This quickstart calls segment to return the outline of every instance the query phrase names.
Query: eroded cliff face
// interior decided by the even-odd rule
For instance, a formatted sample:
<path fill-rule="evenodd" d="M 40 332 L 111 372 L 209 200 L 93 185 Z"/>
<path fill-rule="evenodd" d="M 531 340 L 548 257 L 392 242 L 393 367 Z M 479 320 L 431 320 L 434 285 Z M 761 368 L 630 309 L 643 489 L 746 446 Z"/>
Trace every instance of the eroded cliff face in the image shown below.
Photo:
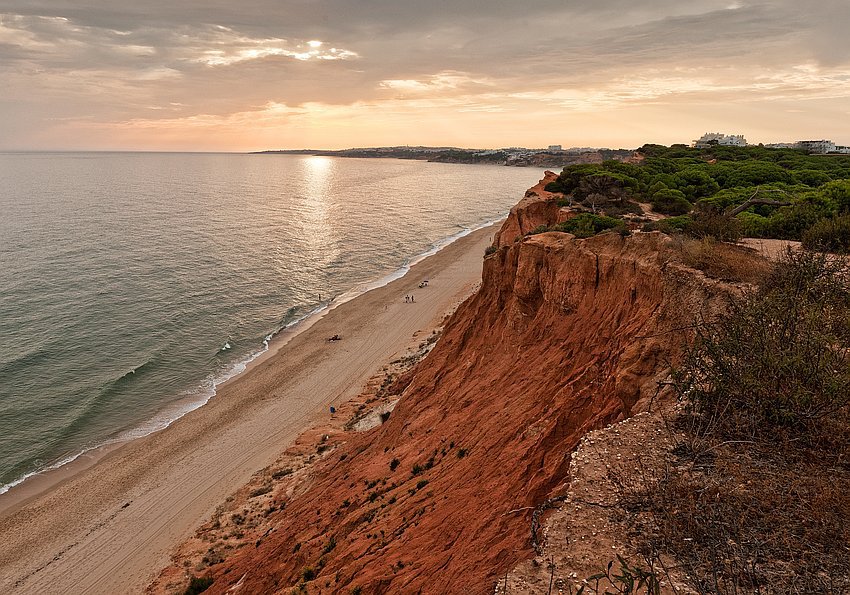
<path fill-rule="evenodd" d="M 499 247 L 508 246 L 516 240 L 541 225 L 549 226 L 566 220 L 573 215 L 570 210 L 559 206 L 557 202 L 561 195 L 545 191 L 545 185 L 558 179 L 558 174 L 550 171 L 546 171 L 543 178 L 534 186 L 525 192 L 525 196 L 516 206 L 512 208 L 508 217 L 499 232 L 495 234 L 494 246 Z"/>
<path fill-rule="evenodd" d="M 285 508 L 269 514 L 270 530 L 208 572 L 215 579 L 209 593 L 286 592 L 303 580 L 312 593 L 420 593 L 492 593 L 495 581 L 519 562 L 532 556 L 532 514 L 551 497 L 559 495 L 568 481 L 570 455 L 585 433 L 646 409 L 679 352 L 682 332 L 669 332 L 686 325 L 700 309 L 714 309 L 726 297 L 714 282 L 669 260 L 668 238 L 658 233 L 632 235 L 604 234 L 584 241 L 563 233 L 545 233 L 514 241 L 523 232 L 564 216 L 542 187 L 546 179 L 511 213 L 495 243 L 500 248 L 485 259 L 481 289 L 456 310 L 434 350 L 399 383 L 400 401 L 386 424 L 355 437 L 319 463 L 310 478 L 294 495 L 277 499 Z"/>

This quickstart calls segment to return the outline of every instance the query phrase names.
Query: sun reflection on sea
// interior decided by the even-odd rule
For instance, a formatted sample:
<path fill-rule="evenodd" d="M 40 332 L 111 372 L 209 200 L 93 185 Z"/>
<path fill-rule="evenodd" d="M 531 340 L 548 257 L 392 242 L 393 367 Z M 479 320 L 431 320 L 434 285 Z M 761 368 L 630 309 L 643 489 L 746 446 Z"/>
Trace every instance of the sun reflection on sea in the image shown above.
<path fill-rule="evenodd" d="M 335 171 L 335 163 L 333 158 L 318 156 L 306 157 L 302 162 L 303 172 L 304 203 L 303 208 L 304 240 L 310 250 L 317 254 L 322 262 L 326 264 L 333 262 L 338 255 L 339 249 L 330 211 L 330 194 Z"/>

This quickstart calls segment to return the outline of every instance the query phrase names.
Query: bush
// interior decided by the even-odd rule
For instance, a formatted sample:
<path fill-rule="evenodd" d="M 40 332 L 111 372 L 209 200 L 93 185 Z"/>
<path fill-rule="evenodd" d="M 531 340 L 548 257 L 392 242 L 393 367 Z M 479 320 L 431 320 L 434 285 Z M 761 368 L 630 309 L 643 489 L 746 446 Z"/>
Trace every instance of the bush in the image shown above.
<path fill-rule="evenodd" d="M 840 214 L 850 212 L 850 180 L 844 179 L 825 184 L 819 188 L 820 193 L 835 204 Z"/>
<path fill-rule="evenodd" d="M 551 229 L 546 225 L 542 224 L 540 225 L 539 225 L 535 228 L 527 233 L 526 235 L 530 236 L 548 232 Z"/>
<path fill-rule="evenodd" d="M 850 346 L 850 291 L 847 274 L 850 270 L 846 264 L 822 254 L 789 251 L 759 291 L 731 304 L 729 315 L 719 324 L 700 328 L 698 342 L 675 375 L 678 393 L 692 404 L 708 430 L 729 439 L 752 439 L 756 436 L 777 437 L 779 428 L 810 429 L 822 418 L 845 408 L 850 400 L 850 369 L 847 365 L 846 351 Z"/>
<path fill-rule="evenodd" d="M 850 214 L 839 217 L 820 220 L 802 234 L 802 242 L 805 249 L 839 253 L 850 253 Z"/>
<path fill-rule="evenodd" d="M 804 232 L 822 218 L 824 214 L 813 204 L 804 202 L 787 207 L 782 207 L 770 217 L 768 229 L 769 237 L 793 240 L 800 240 Z"/>
<path fill-rule="evenodd" d="M 336 541 L 335 536 L 331 536 L 331 537 L 328 542 L 325 546 L 322 551 L 322 555 L 325 555 L 331 552 L 336 546 Z"/>
<path fill-rule="evenodd" d="M 792 173 L 794 181 L 797 183 L 804 184 L 811 187 L 818 187 L 831 181 L 832 177 L 827 173 L 819 170 L 804 169 L 795 171 Z"/>
<path fill-rule="evenodd" d="M 681 191 L 670 189 L 661 189 L 654 194 L 651 201 L 652 209 L 659 213 L 671 215 L 684 215 L 691 211 L 693 205 L 689 202 Z"/>
<path fill-rule="evenodd" d="M 770 223 L 768 218 L 754 213 L 746 212 L 742 212 L 736 218 L 740 225 L 740 229 L 742 237 L 760 238 L 764 237 L 768 234 Z"/>
<path fill-rule="evenodd" d="M 691 224 L 692 218 L 686 215 L 684 216 L 671 217 L 657 221 L 649 222 L 643 225 L 642 230 L 645 232 L 660 231 L 669 235 L 683 232 L 686 227 Z"/>
<path fill-rule="evenodd" d="M 196 595 L 205 591 L 213 584 L 214 580 L 210 577 L 200 577 L 192 576 L 188 586 L 183 595 Z"/>
<path fill-rule="evenodd" d="M 738 219 L 726 215 L 721 212 L 712 209 L 696 211 L 683 230 L 687 235 L 698 238 L 705 238 L 710 237 L 721 241 L 736 242 L 741 238 L 741 225 Z"/>
<path fill-rule="evenodd" d="M 695 592 L 737 595 L 745 593 L 850 593 L 850 559 L 845 552 L 850 539 L 850 372 L 847 362 L 850 338 L 850 266 L 842 259 L 812 252 L 789 250 L 760 287 L 732 300 L 728 312 L 716 320 L 697 325 L 697 338 L 672 376 L 675 393 L 687 407 L 670 424 L 675 447 L 661 463 L 657 474 L 644 474 L 642 481 L 620 489 L 632 514 L 630 532 L 640 541 L 639 550 L 672 557 Z"/>
<path fill-rule="evenodd" d="M 555 180 L 557 181 L 549 182 L 544 188 L 545 191 L 555 193 L 563 193 L 564 191 L 563 186 L 559 180 Z"/>
<path fill-rule="evenodd" d="M 720 190 L 720 187 L 714 179 L 700 167 L 690 167 L 682 170 L 672 176 L 673 185 L 670 187 L 680 190 L 687 199 L 694 200 L 703 197 L 710 196 Z"/>
<path fill-rule="evenodd" d="M 488 246 L 485 250 L 485 256 L 488 256 L 498 251 L 498 248 L 494 245 L 490 245 L 492 246 Z"/>
<path fill-rule="evenodd" d="M 573 234 L 579 238 L 587 238 L 609 229 L 621 228 L 625 229 L 625 225 L 623 221 L 615 218 L 587 213 L 583 213 L 555 226 L 554 230 Z"/>

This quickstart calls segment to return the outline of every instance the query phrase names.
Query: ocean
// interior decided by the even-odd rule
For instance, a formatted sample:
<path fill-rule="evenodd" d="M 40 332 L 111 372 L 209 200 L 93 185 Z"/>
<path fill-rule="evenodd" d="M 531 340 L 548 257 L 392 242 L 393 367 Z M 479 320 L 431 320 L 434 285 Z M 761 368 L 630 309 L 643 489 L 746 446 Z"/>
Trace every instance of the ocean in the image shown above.
<path fill-rule="evenodd" d="M 123 153 L 0 153 L 0 494 L 36 472 L 68 462 L 91 448 L 152 433 L 214 397 L 216 385 L 245 369 L 276 333 L 337 301 L 401 275 L 412 261 L 501 216 L 542 176 L 542 170 L 494 166 L 441 164 L 416 161 L 276 155 Z"/>

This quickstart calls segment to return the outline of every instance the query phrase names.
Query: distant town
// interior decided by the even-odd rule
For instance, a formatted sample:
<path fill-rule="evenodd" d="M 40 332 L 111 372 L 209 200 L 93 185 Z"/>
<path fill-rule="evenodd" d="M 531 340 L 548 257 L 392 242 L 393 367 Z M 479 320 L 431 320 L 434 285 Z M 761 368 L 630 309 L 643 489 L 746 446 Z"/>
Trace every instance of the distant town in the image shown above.
<path fill-rule="evenodd" d="M 392 158 L 447 163 L 504 165 L 508 166 L 557 168 L 577 164 L 601 163 L 608 160 L 626 161 L 634 156 L 635 149 L 617 149 L 586 147 L 570 147 L 565 149 L 561 144 L 552 144 L 545 148 L 508 147 L 495 149 L 474 149 L 454 147 L 400 146 L 343 149 L 339 150 L 318 150 L 308 149 L 259 151 L 258 154 L 288 154 L 358 158 Z M 692 148 L 704 149 L 716 146 L 740 147 L 757 146 L 768 148 L 801 150 L 811 154 L 850 154 L 850 146 L 837 145 L 832 140 L 802 140 L 784 143 L 754 144 L 748 143 L 744 135 L 710 132 L 689 144 Z"/>
<path fill-rule="evenodd" d="M 795 142 L 762 144 L 756 145 L 768 148 L 785 149 L 799 149 L 811 154 L 850 154 L 850 146 L 836 145 L 833 141 L 822 139 L 820 140 L 800 140 Z M 734 146 L 741 147 L 750 146 L 743 135 L 737 134 L 728 135 L 721 133 L 707 133 L 692 142 L 692 147 L 697 148 L 709 148 L 713 146 Z"/>

